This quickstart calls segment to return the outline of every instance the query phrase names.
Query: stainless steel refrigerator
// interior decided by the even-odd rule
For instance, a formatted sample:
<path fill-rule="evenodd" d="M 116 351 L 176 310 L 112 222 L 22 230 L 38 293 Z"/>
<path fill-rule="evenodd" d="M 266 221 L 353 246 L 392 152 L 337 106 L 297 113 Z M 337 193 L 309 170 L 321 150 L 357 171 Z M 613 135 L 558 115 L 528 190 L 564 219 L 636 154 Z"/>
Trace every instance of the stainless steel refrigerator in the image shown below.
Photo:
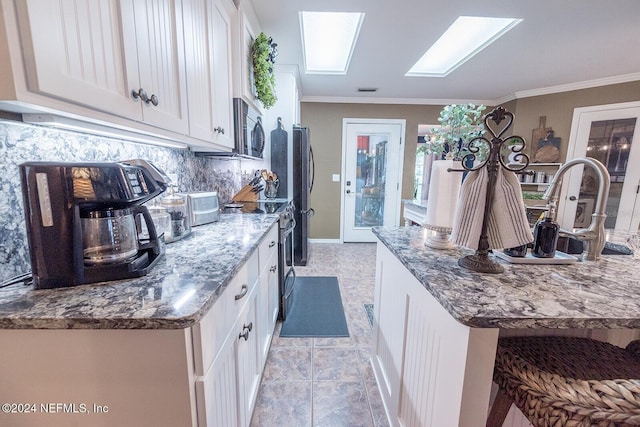
<path fill-rule="evenodd" d="M 309 235 L 309 222 L 315 211 L 310 206 L 310 194 L 313 188 L 314 180 L 314 161 L 313 152 L 309 140 L 309 132 L 308 127 L 294 126 L 292 135 L 293 161 L 293 172 L 291 177 L 293 185 L 293 202 L 295 206 L 295 210 L 294 217 L 296 224 L 294 231 L 294 265 L 306 265 L 309 258 L 309 247 L 308 243 Z"/>

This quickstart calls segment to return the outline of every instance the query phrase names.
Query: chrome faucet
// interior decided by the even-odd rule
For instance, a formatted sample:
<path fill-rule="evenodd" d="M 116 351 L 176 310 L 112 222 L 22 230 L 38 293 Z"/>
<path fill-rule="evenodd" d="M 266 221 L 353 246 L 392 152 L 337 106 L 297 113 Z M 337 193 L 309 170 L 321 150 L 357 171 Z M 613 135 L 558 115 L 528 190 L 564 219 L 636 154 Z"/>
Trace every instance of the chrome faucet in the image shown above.
<path fill-rule="evenodd" d="M 584 242 L 585 247 L 582 256 L 584 260 L 595 261 L 599 260 L 606 241 L 604 224 L 607 215 L 605 211 L 609 193 L 610 183 L 610 176 L 605 166 L 599 161 L 593 158 L 581 157 L 569 161 L 559 168 L 546 192 L 542 195 L 545 202 L 557 196 L 562 178 L 566 171 L 572 167 L 580 164 L 591 167 L 596 173 L 598 178 L 598 190 L 595 208 L 589 227 L 572 231 L 561 230 L 561 233 L 574 237 Z"/>

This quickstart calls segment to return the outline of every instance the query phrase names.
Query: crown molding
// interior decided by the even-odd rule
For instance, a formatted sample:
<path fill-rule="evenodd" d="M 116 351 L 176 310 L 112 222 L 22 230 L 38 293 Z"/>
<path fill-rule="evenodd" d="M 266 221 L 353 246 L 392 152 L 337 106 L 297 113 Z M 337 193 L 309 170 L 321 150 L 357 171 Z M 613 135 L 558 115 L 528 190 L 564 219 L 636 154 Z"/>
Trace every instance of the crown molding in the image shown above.
<path fill-rule="evenodd" d="M 336 97 L 314 96 L 303 96 L 300 102 L 327 103 L 345 103 L 368 104 L 388 104 L 411 105 L 443 105 L 469 103 L 488 105 L 495 105 L 489 100 L 454 99 L 432 99 L 410 98 L 386 98 L 364 97 Z"/>
<path fill-rule="evenodd" d="M 610 85 L 625 83 L 640 80 L 640 72 L 623 75 L 553 86 L 529 90 L 521 91 L 491 100 L 449 99 L 396 98 L 354 97 L 307 96 L 302 96 L 301 102 L 322 103 L 343 103 L 366 104 L 388 104 L 411 105 L 444 105 L 468 103 L 481 104 L 491 106 L 497 106 L 513 100 L 531 97 L 578 90 Z"/>
<path fill-rule="evenodd" d="M 604 78 L 566 84 L 537 89 L 516 92 L 515 96 L 517 99 L 565 92 L 617 84 L 640 80 L 640 72 L 623 75 Z"/>

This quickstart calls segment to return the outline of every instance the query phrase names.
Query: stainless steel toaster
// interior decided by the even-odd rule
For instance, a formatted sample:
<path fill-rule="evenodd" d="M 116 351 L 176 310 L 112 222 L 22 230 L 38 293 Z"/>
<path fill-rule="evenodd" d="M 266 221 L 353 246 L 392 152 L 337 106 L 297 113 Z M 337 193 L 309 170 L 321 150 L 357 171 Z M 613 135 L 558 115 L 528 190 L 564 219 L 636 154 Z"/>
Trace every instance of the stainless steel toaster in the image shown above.
<path fill-rule="evenodd" d="M 187 198 L 187 207 L 192 226 L 196 226 L 214 222 L 219 220 L 219 204 L 218 195 L 216 191 L 210 192 L 193 192 L 183 193 Z"/>

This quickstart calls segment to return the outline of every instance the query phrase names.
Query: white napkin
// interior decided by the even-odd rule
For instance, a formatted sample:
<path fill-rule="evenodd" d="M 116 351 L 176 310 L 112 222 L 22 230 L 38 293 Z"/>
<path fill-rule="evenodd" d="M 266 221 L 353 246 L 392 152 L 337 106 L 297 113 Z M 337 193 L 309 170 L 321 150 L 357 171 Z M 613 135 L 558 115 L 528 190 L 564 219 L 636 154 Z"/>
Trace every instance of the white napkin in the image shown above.
<path fill-rule="evenodd" d="M 516 174 L 499 166 L 497 174 L 493 203 L 488 219 L 487 237 L 490 249 L 510 248 L 523 245 L 533 241 L 533 236 L 526 215 L 526 211 L 522 197 L 520 185 Z M 463 182 L 450 240 L 458 245 L 473 249 L 477 249 L 482 228 L 488 179 L 487 166 L 477 171 L 470 172 Z"/>

